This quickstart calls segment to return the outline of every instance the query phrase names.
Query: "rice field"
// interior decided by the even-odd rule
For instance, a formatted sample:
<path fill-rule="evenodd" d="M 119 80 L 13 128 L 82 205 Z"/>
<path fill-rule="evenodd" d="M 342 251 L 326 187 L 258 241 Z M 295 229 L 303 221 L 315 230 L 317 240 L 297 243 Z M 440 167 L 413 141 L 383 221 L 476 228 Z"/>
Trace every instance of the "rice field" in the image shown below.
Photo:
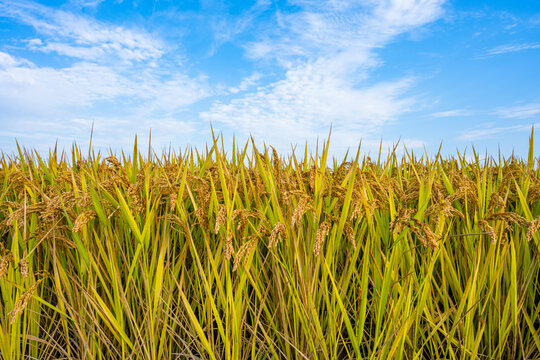
<path fill-rule="evenodd" d="M 18 153 L 0 157 L 0 351 L 2 359 L 468 359 L 540 359 L 540 159 L 534 157 L 531 133 L 528 159 L 502 156 L 483 158 L 477 153 L 427 157 L 409 152 L 369 157 L 356 150 L 343 160 L 329 158 L 329 137 L 312 155 L 307 149 L 281 158 L 272 147 L 257 148 L 252 141 L 225 149 L 221 138 L 216 136 L 208 149 L 159 154 L 136 148 L 116 156 L 73 147 L 68 154 L 52 149 L 47 157 L 20 148 Z"/>

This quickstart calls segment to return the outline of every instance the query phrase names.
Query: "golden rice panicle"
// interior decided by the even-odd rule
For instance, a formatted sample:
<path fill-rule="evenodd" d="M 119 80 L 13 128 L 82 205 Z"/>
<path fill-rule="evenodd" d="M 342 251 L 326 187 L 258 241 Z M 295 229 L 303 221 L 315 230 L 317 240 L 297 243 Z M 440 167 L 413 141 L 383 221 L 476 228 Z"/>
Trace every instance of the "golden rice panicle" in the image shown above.
<path fill-rule="evenodd" d="M 130 195 L 132 198 L 131 207 L 138 213 L 142 213 L 145 209 L 145 205 L 143 200 L 139 194 L 134 190 L 132 190 Z"/>
<path fill-rule="evenodd" d="M 272 148 L 273 156 L 273 165 L 274 171 L 279 174 L 281 166 L 280 158 L 278 153 L 274 147 L 270 147 Z"/>
<path fill-rule="evenodd" d="M 528 243 L 531 239 L 532 240 L 534 234 L 539 228 L 540 230 L 540 217 L 539 217 L 530 222 L 528 228 L 526 235 L 526 240 Z"/>
<path fill-rule="evenodd" d="M 253 235 L 248 238 L 250 239 L 241 246 L 235 256 L 233 267 L 233 271 L 236 271 L 239 265 L 242 263 L 245 265 L 247 259 L 256 246 L 258 241 L 255 235 Z"/>
<path fill-rule="evenodd" d="M 76 198 L 76 205 L 80 208 L 86 208 L 91 206 L 92 204 L 92 199 L 90 195 L 91 194 L 85 193 Z"/>
<path fill-rule="evenodd" d="M 217 235 L 222 224 L 224 224 L 226 220 L 226 209 L 225 205 L 221 204 L 220 204 L 218 208 L 219 208 L 218 212 L 216 216 L 216 220 L 214 229 L 214 233 Z"/>
<path fill-rule="evenodd" d="M 21 259 L 19 262 L 19 270 L 23 278 L 27 278 L 28 274 L 28 260 L 24 259 Z"/>
<path fill-rule="evenodd" d="M 493 244 L 497 243 L 497 238 L 496 233 L 492 226 L 484 219 L 481 219 L 479 222 L 480 227 L 484 232 L 489 233 L 490 236 Z"/>
<path fill-rule="evenodd" d="M 176 207 L 177 197 L 178 199 L 178 193 L 176 192 L 172 192 L 170 196 L 169 205 L 171 211 L 174 211 Z"/>
<path fill-rule="evenodd" d="M 389 231 L 398 233 L 402 231 L 403 228 L 411 218 L 412 213 L 412 209 L 408 208 L 400 208 L 397 213 L 395 217 L 389 224 Z"/>
<path fill-rule="evenodd" d="M 233 254 L 234 254 L 233 243 L 233 237 L 232 230 L 229 230 L 229 232 L 226 238 L 224 252 L 225 250 L 225 256 L 226 260 L 230 260 Z"/>
<path fill-rule="evenodd" d="M 115 170 L 120 169 L 122 167 L 121 164 L 115 157 L 111 156 L 105 159 Z"/>
<path fill-rule="evenodd" d="M 444 200 L 443 213 L 443 217 L 450 217 L 457 216 L 461 218 L 461 219 L 465 219 L 465 217 L 463 213 L 454 208 L 451 202 L 445 201 Z"/>
<path fill-rule="evenodd" d="M 319 255 L 323 244 L 325 239 L 329 232 L 330 228 L 330 224 L 326 221 L 325 220 L 320 226 L 317 231 L 316 235 L 316 239 L 313 250 L 313 253 L 317 256 Z"/>
<path fill-rule="evenodd" d="M 21 296 L 17 301 L 12 311 L 8 314 L 10 319 L 10 323 L 12 324 L 15 322 L 17 315 L 21 314 L 24 310 L 40 284 L 42 283 L 47 276 L 47 273 L 43 272 L 39 272 L 35 274 L 42 277 L 35 282 L 33 286 L 31 287 L 24 293 Z"/>
<path fill-rule="evenodd" d="M 439 238 L 431 229 L 428 225 L 414 218 L 411 218 L 412 224 L 410 227 L 411 231 L 415 234 L 420 241 L 425 246 L 435 250 L 439 248 L 438 242 Z"/>
<path fill-rule="evenodd" d="M 514 223 L 512 224 L 517 224 L 521 226 L 526 226 L 528 225 L 528 221 L 522 216 L 516 213 L 512 212 L 497 212 L 499 213 L 494 213 L 490 215 L 485 219 L 488 220 L 501 220 L 509 224 Z"/>
<path fill-rule="evenodd" d="M 314 165 L 310 168 L 309 173 L 309 185 L 312 190 L 316 189 L 315 188 L 315 182 L 317 174 L 317 170 L 316 165 Z"/>
<path fill-rule="evenodd" d="M 362 208 L 361 202 L 358 199 L 354 204 L 353 210 L 352 211 L 350 217 L 351 220 L 354 220 L 360 217 Z"/>
<path fill-rule="evenodd" d="M 353 249 L 356 249 L 356 241 L 354 233 L 354 230 L 348 221 L 346 222 L 345 222 L 343 230 L 347 238 L 351 243 L 353 247 Z"/>
<path fill-rule="evenodd" d="M 294 211 L 291 224 L 293 227 L 300 220 L 309 207 L 308 205 L 308 201 L 306 197 L 302 197 Z"/>
<path fill-rule="evenodd" d="M 4 277 L 7 273 L 9 268 L 9 266 L 13 259 L 13 255 L 8 251 L 6 249 L 2 249 L 2 253 L 0 256 L 0 279 Z"/>
<path fill-rule="evenodd" d="M 79 214 L 75 221 L 74 226 L 72 231 L 75 232 L 79 232 L 84 225 L 85 225 L 97 216 L 97 215 L 96 211 L 92 210 L 88 210 Z"/>
<path fill-rule="evenodd" d="M 268 246 L 270 248 L 277 246 L 277 244 L 281 241 L 284 236 L 286 232 L 285 226 L 283 223 L 279 222 L 277 223 L 276 223 L 272 231 L 270 236 L 270 240 Z"/>
<path fill-rule="evenodd" d="M 208 223 L 208 218 L 205 209 L 202 207 L 198 207 L 196 211 L 195 210 L 195 215 L 200 226 L 205 228 Z"/>
<path fill-rule="evenodd" d="M 247 211 L 244 209 L 235 209 L 233 212 L 232 216 L 233 224 L 235 224 L 238 231 L 240 229 L 245 225 L 246 219 L 245 213 Z"/>
<path fill-rule="evenodd" d="M 495 208 L 497 207 L 504 208 L 505 204 L 504 200 L 498 192 L 494 192 L 491 196 L 488 206 L 487 211 L 489 213 L 494 212 Z"/>

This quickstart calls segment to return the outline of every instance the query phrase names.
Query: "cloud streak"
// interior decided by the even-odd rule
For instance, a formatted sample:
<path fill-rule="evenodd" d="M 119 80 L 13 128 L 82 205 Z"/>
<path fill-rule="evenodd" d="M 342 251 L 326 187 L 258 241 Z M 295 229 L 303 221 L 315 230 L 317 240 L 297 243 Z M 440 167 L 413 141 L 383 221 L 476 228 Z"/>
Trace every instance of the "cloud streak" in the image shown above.
<path fill-rule="evenodd" d="M 540 44 L 536 43 L 526 43 L 522 44 L 511 44 L 501 45 L 493 48 L 486 51 L 482 54 L 477 57 L 481 58 L 511 53 L 525 51 L 525 50 L 540 49 Z"/>
<path fill-rule="evenodd" d="M 534 123 L 536 124 L 521 125 L 517 125 L 502 127 L 488 127 L 480 129 L 468 130 L 467 132 L 463 132 L 458 138 L 458 140 L 470 141 L 474 141 L 482 139 L 491 138 L 503 133 L 511 133 L 518 132 L 531 131 L 532 127 L 533 126 L 537 128 L 540 126 L 540 123 Z"/>
<path fill-rule="evenodd" d="M 430 117 L 439 118 L 458 117 L 462 117 L 469 116 L 473 115 L 473 112 L 463 109 L 452 109 L 454 110 L 449 110 L 437 112 L 429 114 Z"/>
<path fill-rule="evenodd" d="M 534 103 L 520 106 L 499 108 L 499 109 L 495 111 L 495 114 L 502 118 L 519 119 L 529 119 L 539 117 L 540 113 L 540 103 Z"/>

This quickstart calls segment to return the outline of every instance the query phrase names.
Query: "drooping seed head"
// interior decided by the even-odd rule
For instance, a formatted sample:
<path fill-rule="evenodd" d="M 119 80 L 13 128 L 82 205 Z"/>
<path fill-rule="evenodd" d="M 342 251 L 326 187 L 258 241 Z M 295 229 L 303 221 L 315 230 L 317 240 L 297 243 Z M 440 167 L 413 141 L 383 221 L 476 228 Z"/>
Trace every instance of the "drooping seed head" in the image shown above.
<path fill-rule="evenodd" d="M 532 241 L 533 236 L 538 229 L 540 229 L 540 217 L 539 217 L 530 222 L 528 228 L 526 235 L 526 240 L 528 243 L 531 239 Z"/>
<path fill-rule="evenodd" d="M 79 214 L 75 221 L 74 226 L 72 231 L 75 232 L 79 232 L 82 227 L 97 216 L 97 215 L 96 211 L 92 210 L 88 210 Z"/>
<path fill-rule="evenodd" d="M 344 224 L 344 226 L 343 230 L 347 238 L 351 243 L 354 249 L 356 249 L 356 241 L 354 233 L 354 230 L 348 221 Z"/>
<path fill-rule="evenodd" d="M 224 252 L 225 250 L 225 256 L 226 260 L 230 260 L 233 254 L 234 254 L 233 241 L 233 237 L 232 230 L 229 230 L 229 232 L 226 238 Z"/>
<path fill-rule="evenodd" d="M 45 277 L 44 277 L 35 282 L 35 284 L 31 287 L 24 293 L 21 296 L 17 301 L 12 311 L 8 314 L 10 319 L 10 323 L 12 324 L 15 322 L 17 315 L 21 314 L 24 310 L 41 282 L 43 281 Z"/>
<path fill-rule="evenodd" d="M 9 266 L 13 259 L 13 255 L 9 252 L 7 250 L 1 255 L 0 256 L 0 279 L 4 277 L 7 273 L 9 268 Z"/>
<path fill-rule="evenodd" d="M 19 262 L 19 270 L 24 279 L 25 278 L 26 278 L 28 274 L 28 260 L 25 259 L 21 259 Z"/>
<path fill-rule="evenodd" d="M 250 236 L 248 241 L 243 244 L 238 250 L 235 256 L 233 268 L 233 271 L 236 271 L 238 267 L 242 262 L 245 266 L 245 264 L 249 256 L 255 247 L 257 243 L 258 239 L 253 235 L 251 236 Z"/>
<path fill-rule="evenodd" d="M 313 253 L 317 256 L 319 255 L 323 244 L 325 239 L 329 232 L 330 228 L 330 224 L 326 221 L 325 220 L 320 226 L 317 231 L 316 235 L 316 239 L 313 250 Z"/>
<path fill-rule="evenodd" d="M 173 211 L 175 210 L 178 194 L 177 192 L 173 192 L 172 194 L 171 192 L 169 203 L 170 210 Z"/>
<path fill-rule="evenodd" d="M 217 214 L 216 216 L 216 220 L 214 229 L 214 233 L 217 235 L 222 224 L 225 223 L 226 219 L 226 209 L 225 205 L 221 204 L 220 206 L 219 204 L 219 209 Z"/>
<path fill-rule="evenodd" d="M 291 225 L 293 226 L 300 221 L 302 217 L 306 211 L 309 207 L 308 205 L 308 201 L 304 196 L 299 202 L 293 213 Z"/>
<path fill-rule="evenodd" d="M 279 222 L 275 224 L 275 225 L 270 236 L 270 240 L 268 246 L 269 247 L 271 248 L 277 246 L 277 245 L 282 239 L 285 235 L 286 231 L 286 229 L 283 223 Z"/>
<path fill-rule="evenodd" d="M 492 242 L 493 244 L 497 243 L 497 236 L 495 231 L 491 225 L 484 219 L 480 219 L 479 222 L 480 227 L 484 232 L 489 233 L 490 238 L 491 236 Z"/>

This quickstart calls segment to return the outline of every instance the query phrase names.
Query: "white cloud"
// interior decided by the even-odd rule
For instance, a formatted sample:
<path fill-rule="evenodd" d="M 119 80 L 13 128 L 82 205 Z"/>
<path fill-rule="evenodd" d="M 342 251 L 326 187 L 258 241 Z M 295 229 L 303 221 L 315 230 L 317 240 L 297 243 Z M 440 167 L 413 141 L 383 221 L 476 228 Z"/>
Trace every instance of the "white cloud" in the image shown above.
<path fill-rule="evenodd" d="M 4 52 L 0 52 L 0 68 L 10 68 L 15 66 L 18 65 L 19 62 L 14 58 L 10 55 Z"/>
<path fill-rule="evenodd" d="M 458 117 L 467 116 L 471 116 L 473 113 L 471 111 L 462 109 L 452 109 L 454 110 L 449 110 L 445 111 L 437 112 L 430 114 L 429 115 L 429 116 L 437 118 Z"/>
<path fill-rule="evenodd" d="M 368 135 L 380 126 L 396 117 L 396 115 L 408 110 L 412 103 L 411 99 L 400 99 L 399 96 L 410 87 L 411 79 L 405 79 L 391 83 L 382 83 L 372 87 L 361 89 L 356 89 L 338 79 L 320 77 L 309 68 L 303 67 L 288 71 L 285 79 L 233 100 L 229 104 L 215 102 L 208 112 L 201 113 L 201 117 L 206 120 L 223 123 L 246 134 L 250 133 L 278 144 L 293 142 L 299 139 L 312 138 L 327 132 L 332 124 L 335 132 L 345 131 L 355 137 L 360 133 Z M 357 136 L 354 142 L 359 140 Z"/>
<path fill-rule="evenodd" d="M 136 74 L 127 74 L 103 65 L 88 63 L 77 63 L 67 67 L 57 69 L 25 64 L 0 52 L 0 61 L 5 66 L 0 66 L 0 106 L 2 113 L 0 124 L 3 131 L 0 136 L 7 137 L 15 136 L 25 144 L 30 144 L 42 151 L 47 149 L 55 139 L 59 140 L 62 146 L 68 146 L 75 139 L 79 142 L 88 139 L 91 127 L 90 121 L 82 122 L 81 117 L 96 121 L 95 139 L 100 139 L 94 144 L 130 147 L 135 133 L 146 134 L 150 128 L 155 129 L 153 138 L 160 141 L 181 140 L 188 143 L 192 134 L 193 123 L 187 126 L 185 121 L 176 121 L 172 118 L 185 110 L 188 106 L 211 93 L 203 77 L 193 79 L 181 74 L 171 74 L 163 75 L 151 70 Z M 2 150 L 15 150 L 4 143 Z"/>
<path fill-rule="evenodd" d="M 409 77 L 367 86 L 363 84 L 372 69 L 380 63 L 375 51 L 386 45 L 396 36 L 437 19 L 442 13 L 442 1 L 416 0 L 402 0 L 375 2 L 357 1 L 304 1 L 293 2 L 303 8 L 301 12 L 276 14 L 277 30 L 268 30 L 261 35 L 258 40 L 246 45 L 246 56 L 257 61 L 273 60 L 286 71 L 282 79 L 227 102 L 214 102 L 209 111 L 200 113 L 201 118 L 225 125 L 244 134 L 252 133 L 274 144 L 287 146 L 291 142 L 326 134 L 332 123 L 334 135 L 348 142 L 340 145 L 351 145 L 372 134 L 383 125 L 396 119 L 403 113 L 410 110 L 414 99 L 405 95 L 414 82 L 414 78 Z"/>
<path fill-rule="evenodd" d="M 179 136 L 178 131 L 187 134 L 189 128 L 186 121 L 175 123 L 172 118 L 185 110 L 190 105 L 212 93 L 204 76 L 191 77 L 184 72 L 181 65 L 171 63 L 163 56 L 166 48 L 160 39 L 156 39 L 141 29 L 128 29 L 115 25 L 103 23 L 89 17 L 51 8 L 32 2 L 25 1 L 0 1 L 0 13 L 19 22 L 33 26 L 38 36 L 24 41 L 28 50 L 64 55 L 68 58 L 62 65 L 54 67 L 40 65 L 4 52 L 0 52 L 0 107 L 2 111 L 0 122 L 4 134 L 19 134 L 23 139 L 28 129 L 46 139 L 87 139 L 92 121 L 96 121 L 96 133 L 116 144 L 132 142 L 135 131 L 141 132 L 145 126 L 147 131 L 156 124 L 168 129 L 163 135 Z M 175 124 L 179 127 L 175 134 L 170 127 Z M 157 119 L 170 119 L 167 123 Z M 161 133 L 156 129 L 155 137 Z"/>
<path fill-rule="evenodd" d="M 347 51 L 351 57 L 355 53 L 358 57 L 352 60 L 365 60 L 365 54 L 371 54 L 373 49 L 385 45 L 392 37 L 437 19 L 442 13 L 442 0 L 387 0 L 377 2 L 355 1 L 350 2 L 340 1 L 292 1 L 293 4 L 303 6 L 303 10 L 295 13 L 277 13 L 277 19 L 278 29 L 273 33 L 267 34 L 264 38 L 247 46 L 248 55 L 254 58 L 273 57 L 287 65 L 287 57 L 305 56 L 309 59 L 321 56 L 328 57 Z"/>
<path fill-rule="evenodd" d="M 209 91 L 203 78 L 193 79 L 181 74 L 169 74 L 165 78 L 160 74 L 150 70 L 137 74 L 125 74 L 103 65 L 88 63 L 76 63 L 71 66 L 59 69 L 18 64 L 9 54 L 0 53 L 0 94 L 0 103 L 5 110 L 14 114 L 23 114 L 36 116 L 49 115 L 57 115 L 75 109 L 83 110 L 92 106 L 98 101 L 116 105 L 131 104 L 134 112 L 140 113 L 144 108 L 144 114 L 169 113 L 177 111 L 208 95 Z"/>
<path fill-rule="evenodd" d="M 504 108 L 500 108 L 494 113 L 502 118 L 525 119 L 529 119 L 535 117 L 540 114 L 540 103 L 532 103 L 534 104 L 529 104 L 521 106 L 509 107 Z"/>
<path fill-rule="evenodd" d="M 164 46 L 160 41 L 141 29 L 127 29 L 121 26 L 100 22 L 94 19 L 69 12 L 55 9 L 29 1 L 21 1 L 5 0 L 0 3 L 0 11 L 4 17 L 9 17 L 26 24 L 33 26 L 43 39 L 35 39 L 28 43 L 30 49 L 46 52 L 56 52 L 61 55 L 93 61 L 121 60 L 128 62 L 137 62 L 159 58 L 164 54 Z"/>
<path fill-rule="evenodd" d="M 116 97 L 132 91 L 123 86 L 119 76 L 108 68 L 94 64 L 82 63 L 63 69 L 29 66 L 16 66 L 0 70 L 0 102 L 4 109 L 10 109 L 15 113 L 25 113 L 34 115 L 45 114 L 53 110 L 75 106 L 87 106 L 97 100 Z"/>
<path fill-rule="evenodd" d="M 137 92 L 136 96 L 144 102 L 134 106 L 134 111 L 141 115 L 150 115 L 163 114 L 169 116 L 173 113 L 185 109 L 190 105 L 203 98 L 210 96 L 213 92 L 206 83 L 206 78 L 202 76 L 197 78 L 193 78 L 180 74 L 168 74 L 165 78 L 156 76 L 150 71 L 138 77 L 136 76 L 132 79 L 134 83 L 127 85 L 134 87 Z"/>
<path fill-rule="evenodd" d="M 228 91 L 233 94 L 236 94 L 240 92 L 243 92 L 256 85 L 263 76 L 260 73 L 256 72 L 251 75 L 242 79 L 242 80 L 238 86 L 229 87 Z"/>

